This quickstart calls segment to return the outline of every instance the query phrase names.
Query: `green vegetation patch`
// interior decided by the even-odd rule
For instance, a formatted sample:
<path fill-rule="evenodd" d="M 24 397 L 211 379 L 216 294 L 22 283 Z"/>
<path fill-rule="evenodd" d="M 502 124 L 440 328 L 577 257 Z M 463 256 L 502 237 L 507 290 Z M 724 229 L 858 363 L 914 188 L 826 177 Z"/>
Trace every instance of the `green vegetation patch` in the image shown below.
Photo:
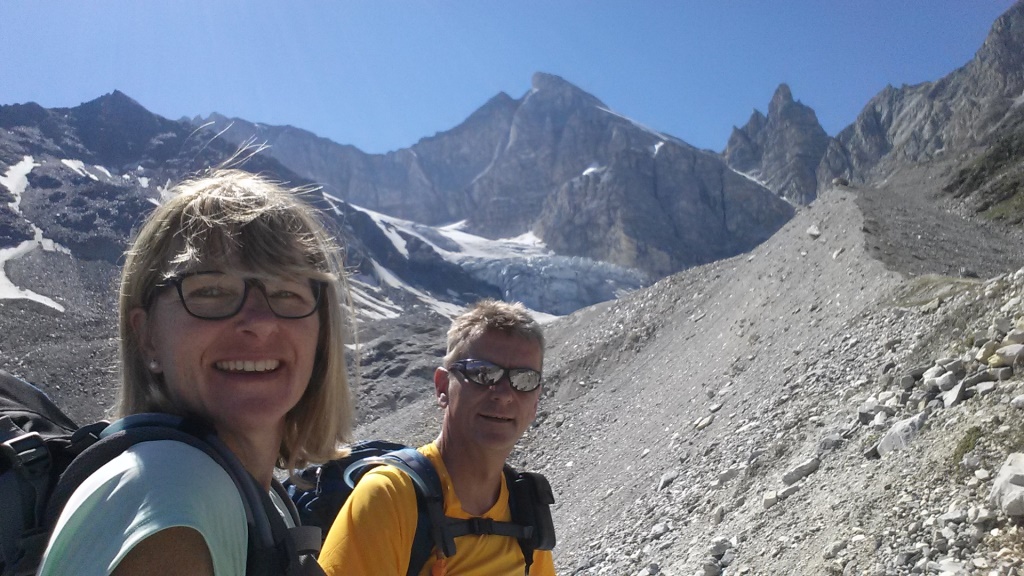
<path fill-rule="evenodd" d="M 973 451 L 982 435 L 981 427 L 973 426 L 968 429 L 955 448 L 951 457 L 952 464 L 955 469 L 959 469 L 961 462 L 966 454 Z"/>
<path fill-rule="evenodd" d="M 892 304 L 899 307 L 916 307 L 928 304 L 937 299 L 945 300 L 977 287 L 981 284 L 980 280 L 968 278 L 961 278 L 932 274 L 928 274 L 914 278 L 898 291 L 894 297 Z"/>
<path fill-rule="evenodd" d="M 1019 125 L 995 139 L 993 144 L 956 173 L 942 190 L 956 198 L 968 199 L 976 212 L 986 218 L 1016 225 L 1024 224 L 1024 129 Z"/>

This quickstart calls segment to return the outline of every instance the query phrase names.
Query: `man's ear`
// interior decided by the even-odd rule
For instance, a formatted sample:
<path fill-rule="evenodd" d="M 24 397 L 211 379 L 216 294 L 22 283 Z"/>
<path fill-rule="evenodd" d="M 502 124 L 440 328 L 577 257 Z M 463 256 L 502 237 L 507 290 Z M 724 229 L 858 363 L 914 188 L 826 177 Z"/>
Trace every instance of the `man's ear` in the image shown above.
<path fill-rule="evenodd" d="M 435 392 L 438 404 L 442 408 L 446 408 L 448 404 L 449 370 L 439 366 L 434 373 L 434 380 Z"/>

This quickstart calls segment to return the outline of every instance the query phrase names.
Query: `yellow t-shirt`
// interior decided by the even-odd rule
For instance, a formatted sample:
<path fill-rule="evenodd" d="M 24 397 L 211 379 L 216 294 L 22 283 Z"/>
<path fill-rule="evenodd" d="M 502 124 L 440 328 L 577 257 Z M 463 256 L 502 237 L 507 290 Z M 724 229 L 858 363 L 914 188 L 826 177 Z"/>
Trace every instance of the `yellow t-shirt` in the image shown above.
<path fill-rule="evenodd" d="M 329 532 L 319 558 L 320 564 L 329 576 L 406 576 L 418 517 L 415 488 L 411 479 L 402 472 L 391 466 L 379 466 L 368 472 L 360 481 L 340 512 Z M 456 554 L 446 559 L 448 576 L 521 576 L 525 573 L 522 549 L 514 538 L 492 535 L 466 535 L 456 539 Z M 418 448 L 435 466 L 443 487 L 445 516 L 466 519 L 473 517 L 463 510 L 436 446 L 432 443 Z M 498 502 L 482 516 L 496 521 L 512 521 L 504 475 Z M 551 551 L 537 550 L 530 571 L 530 576 L 555 576 Z M 434 562 L 433 556 L 418 573 L 422 576 L 429 576 Z"/>

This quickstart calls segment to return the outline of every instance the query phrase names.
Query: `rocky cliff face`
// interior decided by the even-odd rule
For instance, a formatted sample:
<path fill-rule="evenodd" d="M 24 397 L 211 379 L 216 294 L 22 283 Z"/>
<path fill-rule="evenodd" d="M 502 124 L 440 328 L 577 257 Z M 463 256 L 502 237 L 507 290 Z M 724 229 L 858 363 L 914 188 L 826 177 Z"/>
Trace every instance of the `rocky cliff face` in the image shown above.
<path fill-rule="evenodd" d="M 324 186 L 325 191 L 357 205 L 397 217 L 430 225 L 444 224 L 463 219 L 472 207 L 467 203 L 464 191 L 489 165 L 506 143 L 517 102 L 503 93 L 494 97 L 457 127 L 421 140 L 411 147 L 383 154 L 367 154 L 352 146 L 340 144 L 290 126 L 269 126 L 214 114 L 205 119 L 195 118 L 192 123 L 207 126 L 207 133 L 223 133 L 223 138 L 237 145 L 251 139 L 269 144 L 268 154 L 305 177 Z"/>
<path fill-rule="evenodd" d="M 674 138 L 649 130 L 609 110 L 601 101 L 555 75 L 537 73 L 530 91 L 518 101 L 500 93 L 456 128 L 422 140 L 411 147 L 382 155 L 366 155 L 351 147 L 334 144 L 291 128 L 265 127 L 237 121 L 224 135 L 236 142 L 252 136 L 269 141 L 274 157 L 356 205 L 421 223 L 434 224 L 465 220 L 465 230 L 489 238 L 514 237 L 534 229 L 553 251 L 564 256 L 581 256 L 635 268 L 656 278 L 692 265 L 746 251 L 778 229 L 793 212 L 754 182 L 734 174 L 717 156 L 695 149 Z M 222 129 L 223 119 L 214 118 L 214 130 Z M 778 178 L 788 190 L 790 175 Z"/>
<path fill-rule="evenodd" d="M 1018 99 L 1024 88 L 1024 3 L 1017 3 L 995 22 L 986 41 L 969 63 L 938 81 L 897 88 L 889 86 L 869 101 L 853 125 L 841 131 L 829 148 L 818 174 L 819 182 L 826 182 L 838 175 L 856 182 L 865 180 L 876 167 L 889 168 L 900 162 L 921 162 L 949 153 L 959 153 L 974 146 L 1002 125 L 1018 104 Z"/>
<path fill-rule="evenodd" d="M 793 208 L 747 178 L 727 168 L 713 155 L 673 141 L 656 141 L 651 146 L 627 148 L 613 154 L 607 165 L 588 169 L 560 187 L 546 202 L 537 224 L 537 232 L 554 251 L 595 258 L 646 271 L 656 277 L 748 250 L 770 236 L 793 215 Z"/>
<path fill-rule="evenodd" d="M 770 103 L 767 117 L 756 110 L 744 127 L 734 129 L 723 155 L 729 166 L 756 179 L 780 196 L 799 205 L 809 204 L 817 195 L 816 170 L 826 152 L 830 139 L 818 121 L 813 109 L 793 99 L 791 90 L 785 83 L 777 88 Z"/>

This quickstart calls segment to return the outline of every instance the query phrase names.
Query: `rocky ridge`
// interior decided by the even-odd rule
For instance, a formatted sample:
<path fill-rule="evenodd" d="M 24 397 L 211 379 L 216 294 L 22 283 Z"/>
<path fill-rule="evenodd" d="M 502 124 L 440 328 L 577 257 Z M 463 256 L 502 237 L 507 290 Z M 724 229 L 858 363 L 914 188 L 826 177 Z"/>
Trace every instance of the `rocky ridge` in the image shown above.
<path fill-rule="evenodd" d="M 938 81 L 898 87 L 888 86 L 868 102 L 853 124 L 841 131 L 830 144 L 818 173 L 819 185 L 825 185 L 838 175 L 859 183 L 864 181 L 877 171 L 884 171 L 899 163 L 928 161 L 949 153 L 960 153 L 975 146 L 1012 116 L 1019 103 L 1018 98 L 1024 88 L 1021 46 L 1024 42 L 1024 3 L 1018 2 L 995 21 L 986 40 L 970 62 Z"/>

